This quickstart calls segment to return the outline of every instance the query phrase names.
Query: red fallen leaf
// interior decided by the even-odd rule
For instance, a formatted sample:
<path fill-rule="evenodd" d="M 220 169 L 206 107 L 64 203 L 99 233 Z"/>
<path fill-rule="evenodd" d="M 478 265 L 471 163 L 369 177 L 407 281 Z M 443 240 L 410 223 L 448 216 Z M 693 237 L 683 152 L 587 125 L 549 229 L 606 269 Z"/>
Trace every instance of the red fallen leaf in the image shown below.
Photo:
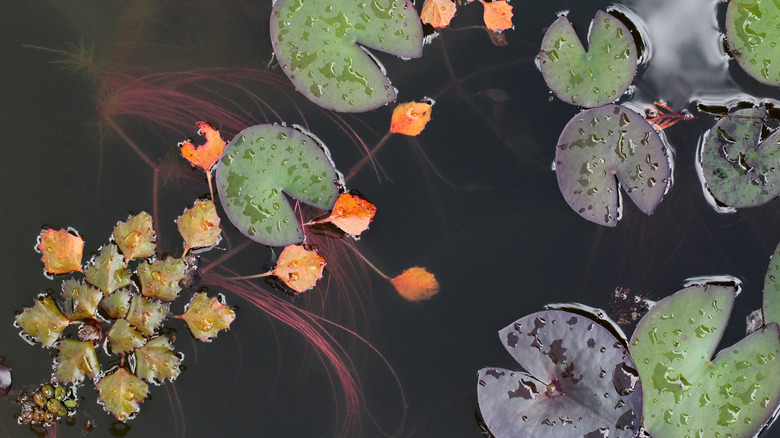
<path fill-rule="evenodd" d="M 329 216 L 324 219 L 307 223 L 306 225 L 312 225 L 326 222 L 330 222 L 343 231 L 353 236 L 358 236 L 369 227 L 376 213 L 376 206 L 362 198 L 348 193 L 342 193 L 339 196 Z"/>
<path fill-rule="evenodd" d="M 44 265 L 46 271 L 52 274 L 62 274 L 77 271 L 81 271 L 81 264 L 84 242 L 80 236 L 72 234 L 64 229 L 57 230 L 47 229 L 40 234 L 38 248 L 42 255 L 41 259 Z"/>
<path fill-rule="evenodd" d="M 487 2 L 480 0 L 484 7 L 484 12 L 483 16 L 485 24 L 488 28 L 494 31 L 499 31 L 511 28 L 513 25 L 511 20 L 513 16 L 512 7 L 504 0 Z"/>
<path fill-rule="evenodd" d="M 420 15 L 421 21 L 425 24 L 429 24 L 435 28 L 443 28 L 448 26 L 456 11 L 456 5 L 454 1 L 448 0 L 426 0 L 422 8 Z"/>
<path fill-rule="evenodd" d="M 199 128 L 198 134 L 206 137 L 206 143 L 197 147 L 188 139 L 178 144 L 181 149 L 182 156 L 192 164 L 199 167 L 208 172 L 222 154 L 227 143 L 221 137 L 218 130 L 214 129 L 210 124 L 204 121 L 199 121 L 195 124 Z"/>
<path fill-rule="evenodd" d="M 314 251 L 307 250 L 300 245 L 287 245 L 280 255 L 276 266 L 271 273 L 282 280 L 285 284 L 298 293 L 303 292 L 313 287 L 322 276 L 322 272 L 326 263 L 324 259 Z"/>
<path fill-rule="evenodd" d="M 432 108 L 431 104 L 423 102 L 408 102 L 397 105 L 392 114 L 390 131 L 394 133 L 398 133 L 411 136 L 415 136 L 421 133 L 431 118 L 431 112 Z"/>
<path fill-rule="evenodd" d="M 438 292 L 440 287 L 434 275 L 430 273 L 423 267 L 414 267 L 404 271 L 403 273 L 391 279 L 391 282 L 401 296 L 410 301 L 417 301 L 429 299 Z"/>

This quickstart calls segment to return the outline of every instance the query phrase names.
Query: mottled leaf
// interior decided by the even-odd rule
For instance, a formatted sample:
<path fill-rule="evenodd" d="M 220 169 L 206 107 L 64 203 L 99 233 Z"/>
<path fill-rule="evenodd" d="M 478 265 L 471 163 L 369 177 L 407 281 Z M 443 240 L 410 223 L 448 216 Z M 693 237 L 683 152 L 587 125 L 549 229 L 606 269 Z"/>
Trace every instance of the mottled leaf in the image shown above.
<path fill-rule="evenodd" d="M 228 329 L 230 325 L 235 318 L 235 312 L 229 307 L 222 303 L 218 297 L 213 297 L 209 298 L 205 293 L 199 293 L 194 295 L 185 312 L 180 318 L 186 322 L 194 337 L 202 341 L 208 341 L 212 338 L 216 337 L 219 330 Z"/>
<path fill-rule="evenodd" d="M 178 229 L 185 243 L 185 253 L 192 249 L 196 248 L 211 247 L 219 243 L 221 236 L 220 219 L 217 214 L 215 204 L 210 200 L 197 200 L 193 207 L 186 210 L 177 220 Z"/>
<path fill-rule="evenodd" d="M 51 347 L 57 340 L 65 328 L 69 325 L 70 321 L 61 312 L 54 301 L 51 297 L 46 296 L 36 300 L 33 308 L 25 308 L 22 313 L 16 316 L 16 324 L 28 335 L 45 347 Z"/>
<path fill-rule="evenodd" d="M 150 340 L 145 345 L 134 352 L 136 360 L 136 373 L 138 377 L 151 383 L 161 383 L 166 379 L 174 381 L 180 373 L 179 367 L 182 357 L 174 353 L 173 348 L 168 339 L 164 335 Z"/>
<path fill-rule="evenodd" d="M 164 301 L 172 301 L 176 299 L 181 288 L 180 283 L 184 278 L 186 269 L 186 265 L 182 259 L 168 257 L 164 259 L 141 263 L 138 268 L 138 273 L 140 281 L 142 295 L 149 297 L 157 298 Z"/>
<path fill-rule="evenodd" d="M 282 280 L 285 284 L 296 292 L 300 293 L 313 287 L 322 276 L 322 272 L 325 266 L 325 260 L 314 251 L 307 250 L 299 245 L 288 245 L 282 252 L 272 273 Z"/>
<path fill-rule="evenodd" d="M 59 383 L 64 384 L 82 382 L 85 376 L 93 379 L 97 376 L 101 369 L 93 343 L 65 338 L 59 343 L 59 353 L 55 362 L 55 375 Z"/>
<path fill-rule="evenodd" d="M 103 297 L 103 293 L 98 289 L 90 285 L 71 278 L 62 282 L 63 310 L 63 314 L 71 320 L 74 320 L 94 317 L 100 302 Z"/>
<path fill-rule="evenodd" d="M 102 290 L 104 294 L 109 294 L 117 289 L 129 285 L 131 281 L 130 275 L 125 267 L 125 263 L 123 257 L 119 252 L 116 244 L 108 244 L 102 248 L 98 256 L 93 258 L 88 265 L 85 271 L 86 281 Z"/>
<path fill-rule="evenodd" d="M 456 3 L 451 0 L 425 0 L 420 15 L 421 23 L 428 24 L 435 28 L 443 28 L 449 25 L 456 12 Z"/>
<path fill-rule="evenodd" d="M 103 405 L 105 410 L 111 414 L 118 420 L 124 422 L 133 417 L 140 409 L 139 404 L 145 399 L 148 394 L 148 385 L 140 379 L 123 368 L 120 368 L 108 374 L 99 380 L 96 385 L 99 395 L 99 400 Z"/>
<path fill-rule="evenodd" d="M 107 333 L 107 337 L 112 354 L 120 354 L 132 351 L 144 345 L 147 342 L 142 333 L 137 330 L 125 318 L 116 320 Z"/>
<path fill-rule="evenodd" d="M 109 296 L 104 296 L 101 301 L 100 306 L 111 319 L 118 319 L 126 317 L 129 311 L 131 295 L 129 288 L 124 288 L 113 292 Z"/>
<path fill-rule="evenodd" d="M 729 50 L 743 69 L 751 76 L 760 82 L 771 85 L 780 86 L 780 48 L 777 44 L 780 39 L 780 5 L 777 1 L 767 0 L 731 0 L 728 5 L 725 22 L 726 26 L 726 39 Z"/>
<path fill-rule="evenodd" d="M 133 296 L 131 300 L 129 312 L 126 318 L 131 324 L 147 337 L 152 336 L 155 331 L 168 315 L 170 307 L 170 303 L 163 303 L 155 300 L 149 299 L 139 296 Z"/>
<path fill-rule="evenodd" d="M 80 236 L 71 233 L 67 230 L 63 229 L 58 230 L 46 229 L 40 233 L 37 249 L 42 255 L 41 259 L 44 264 L 44 269 L 51 274 L 62 274 L 77 271 L 81 271 L 81 264 L 84 242 Z"/>
<path fill-rule="evenodd" d="M 588 317 L 560 310 L 548 310 L 523 317 L 499 332 L 500 339 L 511 355 L 527 372 L 513 371 L 500 368 L 484 368 L 479 371 L 477 391 L 480 411 L 491 433 L 497 438 L 521 437 L 534 438 L 608 437 L 612 438 L 633 437 L 638 433 L 642 416 L 642 387 L 634 363 L 623 345 L 607 329 Z"/>
<path fill-rule="evenodd" d="M 132 216 L 125 222 L 118 222 L 113 231 L 113 238 L 123 255 L 126 262 L 136 258 L 150 257 L 154 255 L 156 250 L 156 234 L 153 228 L 152 217 L 147 213 L 143 211 L 137 215 Z"/>

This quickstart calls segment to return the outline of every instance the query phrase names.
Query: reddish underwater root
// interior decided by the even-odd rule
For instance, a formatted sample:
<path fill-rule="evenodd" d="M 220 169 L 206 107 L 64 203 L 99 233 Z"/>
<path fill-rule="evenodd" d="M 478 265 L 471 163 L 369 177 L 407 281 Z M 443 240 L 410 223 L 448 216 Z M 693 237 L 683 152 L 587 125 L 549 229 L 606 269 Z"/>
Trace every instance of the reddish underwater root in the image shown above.
<path fill-rule="evenodd" d="M 326 321 L 315 315 L 299 308 L 251 282 L 241 280 L 237 281 L 229 280 L 224 276 L 211 271 L 204 275 L 202 283 L 222 288 L 245 300 L 268 315 L 297 331 L 313 348 L 320 361 L 329 369 L 329 374 L 336 379 L 343 393 L 345 411 L 344 420 L 339 431 L 339 436 L 354 436 L 359 432 L 361 425 L 360 417 L 364 407 L 364 403 L 361 385 L 355 374 L 353 365 L 345 350 L 323 325 Z M 334 324 L 335 327 L 345 330 L 354 335 L 360 337 L 344 327 Z M 234 272 L 224 269 L 230 276 L 236 276 Z M 335 387 L 334 380 L 330 383 Z"/>

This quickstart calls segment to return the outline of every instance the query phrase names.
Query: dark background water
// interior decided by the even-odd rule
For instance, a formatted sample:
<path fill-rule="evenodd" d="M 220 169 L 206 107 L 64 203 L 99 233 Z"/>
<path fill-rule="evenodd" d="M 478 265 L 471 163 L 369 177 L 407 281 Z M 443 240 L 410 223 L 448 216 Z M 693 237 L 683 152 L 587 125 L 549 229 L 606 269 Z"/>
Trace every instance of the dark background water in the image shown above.
<path fill-rule="evenodd" d="M 334 331 L 351 356 L 365 394 L 362 436 L 481 436 L 476 421 L 476 371 L 484 366 L 518 367 L 498 341 L 497 330 L 549 303 L 574 301 L 606 309 L 611 291 L 621 286 L 659 300 L 679 289 L 687 277 L 729 274 L 741 279 L 743 287 L 721 346 L 731 345 L 744 335 L 744 316 L 760 306 L 762 285 L 769 257 L 780 238 L 778 201 L 732 214 L 718 214 L 705 202 L 693 163 L 697 142 L 716 119 L 695 109 L 697 104 L 726 105 L 740 99 L 778 99 L 777 89 L 756 84 L 718 50 L 725 5 L 703 0 L 636 1 L 623 6 L 643 19 L 653 52 L 636 77 L 634 93 L 621 99 L 640 107 L 662 98 L 678 110 L 689 109 L 696 118 L 667 129 L 667 139 L 675 151 L 675 185 L 652 216 L 645 216 L 629 202 L 624 204 L 623 219 L 611 230 L 580 219 L 564 202 L 550 166 L 559 132 L 578 109 L 553 99 L 533 62 L 546 28 L 564 8 L 583 39 L 595 10 L 612 5 L 601 1 L 515 3 L 515 29 L 506 32 L 508 47 L 494 47 L 482 29 L 449 30 L 426 46 L 421 60 L 403 61 L 379 54 L 402 101 L 435 97 L 433 120 L 417 140 L 439 172 L 459 188 L 442 183 L 407 138 L 394 136 L 378 157 L 389 178 L 380 181 L 368 167 L 348 184 L 378 206 L 379 214 L 358 247 L 391 276 L 415 265 L 426 266 L 441 282 L 441 292 L 427 303 L 405 303 L 387 282 L 371 273 L 359 301 L 330 297 L 328 315 L 355 330 L 382 353 L 400 378 L 406 405 L 389 371 L 375 353 L 349 335 Z M 237 2 L 128 2 L 116 5 L 81 1 L 7 4 L 0 40 L 0 114 L 4 123 L 2 186 L 0 285 L 0 353 L 14 370 L 16 389 L 32 389 L 51 374 L 51 353 L 23 342 L 12 325 L 15 312 L 32 305 L 35 295 L 60 285 L 41 276 L 41 264 L 33 246 L 42 226 L 74 227 L 85 237 L 87 254 L 105 242 L 117 220 L 124 220 L 130 211 L 152 210 L 151 170 L 115 135 L 98 130 L 93 83 L 48 62 L 59 59 L 56 54 L 22 47 L 26 44 L 61 50 L 82 42 L 108 61 L 163 71 L 224 67 L 265 68 L 272 56 L 267 32 L 268 8 Z M 226 291 L 210 288 L 209 293 L 226 292 L 228 303 L 239 307 L 233 329 L 207 344 L 192 341 L 180 324 L 176 349 L 185 353 L 185 369 L 175 383 L 152 388 L 137 418 L 129 423 L 128 436 L 334 436 L 344 411 L 324 369 L 298 335 Z M 160 189 L 162 248 L 176 253 L 174 218 L 208 189 L 203 181 L 185 179 Z M 146 121 L 117 117 L 117 122 L 156 161 L 178 153 L 174 145 L 184 137 L 195 135 L 191 125 L 166 130 Z M 321 113 L 296 96 L 311 130 L 328 145 L 342 172 L 361 158 L 357 148 Z M 85 397 L 74 426 L 60 426 L 59 436 L 79 436 L 87 419 L 95 422 L 94 436 L 106 436 L 117 428 L 95 401 L 95 390 L 86 384 L 78 393 Z M 344 118 L 371 147 L 387 131 L 390 107 Z M 256 245 L 229 262 L 241 274 L 260 272 L 271 251 Z M 294 107 L 273 88 L 253 85 L 250 91 L 276 104 L 286 123 L 304 123 Z M 9 400 L 0 400 L 0 436 L 32 436 L 32 432 L 14 422 L 18 407 Z M 481 5 L 474 4 L 461 10 L 452 25 L 461 28 L 480 23 Z M 457 78 L 469 78 L 454 88 L 446 60 Z"/>

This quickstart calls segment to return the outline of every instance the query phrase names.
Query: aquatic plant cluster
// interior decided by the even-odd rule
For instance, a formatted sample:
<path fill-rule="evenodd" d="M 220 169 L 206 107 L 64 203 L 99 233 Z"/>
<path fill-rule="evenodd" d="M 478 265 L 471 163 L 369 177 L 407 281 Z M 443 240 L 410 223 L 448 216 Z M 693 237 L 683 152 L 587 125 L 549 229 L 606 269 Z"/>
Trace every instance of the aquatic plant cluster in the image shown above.
<path fill-rule="evenodd" d="M 177 379 L 184 356 L 175 352 L 166 322 L 170 318 L 183 320 L 196 340 L 209 341 L 231 325 L 237 315 L 220 297 L 194 292 L 182 315 L 171 313 L 171 303 L 200 280 L 199 253 L 220 244 L 220 214 L 250 241 L 282 249 L 273 268 L 260 274 L 209 279 L 300 332 L 330 366 L 344 389 L 348 415 L 355 415 L 362 398 L 349 361 L 322 327 L 324 320 L 267 293 L 251 280 L 273 276 L 292 297 L 314 288 L 330 261 L 321 255 L 307 229 L 330 224 L 339 229 L 338 236 L 359 237 L 372 221 L 377 207 L 346 188 L 347 181 L 369 162 L 391 134 L 418 135 L 431 118 L 432 98 L 397 105 L 388 134 L 343 177 L 324 142 L 303 126 L 267 123 L 244 127 L 245 118 L 232 118 L 242 129 L 227 143 L 209 122 L 193 120 L 206 144 L 179 143 L 182 157 L 205 172 L 210 198 L 198 200 L 176 220 L 184 248 L 179 258 L 158 254 L 156 225 L 158 166 L 108 116 L 103 120 L 155 171 L 154 215 L 143 212 L 117 224 L 110 239 L 88 263 L 82 265 L 83 240 L 74 229 L 44 229 L 37 245 L 47 276 L 80 275 L 63 280 L 60 295 L 42 294 L 14 320 L 27 340 L 57 350 L 53 375 L 38 388 L 19 397 L 19 422 L 50 428 L 75 412 L 79 399 L 76 389 L 87 379 L 94 382 L 100 405 L 121 423 L 135 418 L 149 393 L 149 385 Z M 752 331 L 741 342 L 715 354 L 738 293 L 737 283 L 696 283 L 623 319 L 635 321 L 646 310 L 630 339 L 601 312 L 557 307 L 522 317 L 499 332 L 500 341 L 524 371 L 490 367 L 479 370 L 476 390 L 480 414 L 488 433 L 496 437 L 632 437 L 644 433 L 657 437 L 754 436 L 769 425 L 780 404 L 780 386 L 771 378 L 780 374 L 780 286 L 780 245 L 767 272 L 763 305 Z M 554 169 L 562 198 L 579 216 L 595 224 L 616 227 L 622 215 L 622 189 L 643 214 L 652 214 L 672 187 L 673 153 L 660 131 L 694 116 L 677 113 L 661 101 L 644 115 L 616 102 L 629 91 L 642 56 L 627 16 L 609 11 L 596 11 L 585 49 L 564 13 L 547 28 L 536 61 L 547 86 L 560 100 L 582 109 L 564 126 L 556 145 Z M 426 0 L 420 16 L 410 1 L 369 1 L 277 0 L 273 5 L 269 26 L 274 56 L 297 91 L 328 112 L 365 112 L 396 101 L 397 92 L 369 48 L 408 59 L 422 56 L 424 23 L 437 29 L 448 27 L 459 5 L 450 0 Z M 780 196 L 780 185 L 775 183 L 780 130 L 764 136 L 767 108 L 738 109 L 722 115 L 699 148 L 698 162 L 704 194 L 721 210 L 759 206 Z M 780 86 L 777 5 L 769 0 L 731 0 L 726 16 L 726 38 L 732 55 L 747 73 L 761 83 Z M 339 243 L 385 278 L 409 301 L 427 300 L 440 291 L 438 281 L 422 267 L 413 267 L 392 278 L 382 273 L 347 240 Z M 501 32 L 512 28 L 512 8 L 505 0 L 483 1 L 485 29 L 494 45 L 506 44 Z M 0 395 L 11 388 L 11 370 L 0 363 Z M 215 265 L 241 250 L 243 243 L 233 246 Z M 356 432 L 354 423 L 339 430 L 343 436 Z"/>

